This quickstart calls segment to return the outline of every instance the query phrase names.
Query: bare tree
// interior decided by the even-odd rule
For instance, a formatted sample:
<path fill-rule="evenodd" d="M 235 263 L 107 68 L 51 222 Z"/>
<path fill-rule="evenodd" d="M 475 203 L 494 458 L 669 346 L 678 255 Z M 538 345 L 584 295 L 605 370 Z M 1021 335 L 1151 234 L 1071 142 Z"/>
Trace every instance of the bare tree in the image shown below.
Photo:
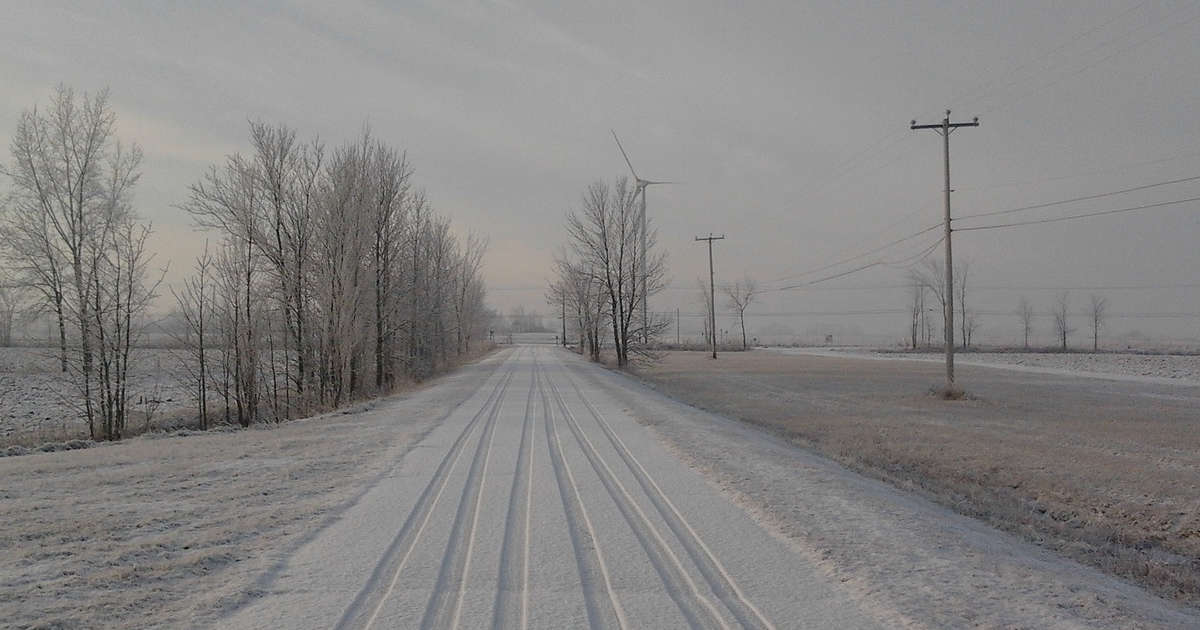
<path fill-rule="evenodd" d="M 213 261 L 206 242 L 205 251 L 196 261 L 194 275 L 184 281 L 182 290 L 172 290 L 181 316 L 187 326 L 180 340 L 188 352 L 183 367 L 194 382 L 198 416 L 200 428 L 205 431 L 208 427 L 208 390 L 209 380 L 208 359 L 209 337 L 212 326 L 211 303 L 214 299 L 211 278 Z"/>
<path fill-rule="evenodd" d="M 714 343 L 715 335 L 713 328 L 714 314 L 712 308 L 713 301 L 710 291 L 710 284 L 701 278 L 696 278 L 698 294 L 696 298 L 701 304 L 704 311 L 704 321 L 702 331 L 704 342 L 706 346 L 710 346 Z"/>
<path fill-rule="evenodd" d="M 411 187 L 412 169 L 404 153 L 373 137 L 365 128 L 357 139 L 328 152 L 319 141 L 300 143 L 290 128 L 251 122 L 252 156 L 231 155 L 192 186 L 184 208 L 200 227 L 217 233 L 222 241 L 205 279 L 211 304 L 205 311 L 206 346 L 215 348 L 207 381 L 225 404 L 225 419 L 247 425 L 269 415 L 281 419 L 392 389 L 400 378 L 422 379 L 449 365 L 451 349 L 464 354 L 481 331 L 488 314 L 480 272 L 485 240 L 471 236 L 464 247 L 453 235 L 448 220 L 435 214 L 424 193 Z"/>
<path fill-rule="evenodd" d="M 115 116 L 109 104 L 107 90 L 79 96 L 67 86 L 58 85 L 45 112 L 36 108 L 22 112 L 11 146 L 14 164 L 5 171 L 12 184 L 1 233 L 7 260 L 18 273 L 23 283 L 39 292 L 58 321 L 61 365 L 72 372 L 92 438 L 119 439 L 123 432 L 126 410 L 125 377 L 128 373 L 129 344 L 136 342 L 139 310 L 153 289 L 146 286 L 144 242 L 149 228 L 137 225 L 129 200 L 139 178 L 142 153 L 137 145 L 123 146 L 115 137 Z M 77 352 L 68 352 L 71 331 L 78 341 Z"/>
<path fill-rule="evenodd" d="M 724 288 L 728 302 L 728 306 L 737 313 L 742 334 L 743 350 L 747 349 L 747 340 L 745 324 L 745 312 L 758 294 L 756 281 L 747 276 L 743 276 L 743 278 Z"/>
<path fill-rule="evenodd" d="M 1102 296 L 1094 294 L 1090 296 L 1090 315 L 1093 331 L 1093 351 L 1098 351 L 1098 345 L 1099 331 L 1107 316 L 1107 299 Z"/>
<path fill-rule="evenodd" d="M 926 285 L 920 275 L 914 272 L 909 272 L 910 294 L 909 312 L 911 319 L 911 348 L 916 350 L 920 338 L 923 337 L 924 330 L 925 304 Z"/>
<path fill-rule="evenodd" d="M 972 263 L 968 260 L 963 260 L 956 267 L 954 273 L 956 300 L 959 311 L 959 316 L 962 348 L 967 349 L 970 345 L 972 334 L 979 326 L 978 315 L 969 309 L 967 300 L 968 290 L 968 281 Z"/>
<path fill-rule="evenodd" d="M 91 237 L 91 297 L 95 300 L 89 314 L 94 318 L 97 396 L 100 434 L 104 439 L 118 440 L 125 436 L 129 418 L 129 375 L 133 352 L 140 342 L 147 312 L 153 301 L 165 270 L 155 278 L 150 276 L 148 267 L 154 257 L 146 251 L 146 242 L 152 231 L 148 225 L 139 225 L 129 208 L 114 207 L 110 210 L 118 215 L 110 220 L 108 227 L 98 238 Z"/>
<path fill-rule="evenodd" d="M 1052 315 L 1054 322 L 1056 334 L 1061 342 L 1061 349 L 1065 352 L 1068 348 L 1068 336 L 1075 330 L 1070 327 L 1069 316 L 1069 292 L 1063 291 L 1057 295 Z"/>
<path fill-rule="evenodd" d="M 912 281 L 921 285 L 932 295 L 939 306 L 940 321 L 944 322 L 946 315 L 947 294 L 945 284 L 944 265 L 937 258 L 926 258 L 920 266 L 910 270 L 910 277 Z M 930 329 L 934 323 L 928 320 L 928 311 L 923 310 L 923 315 L 926 319 L 926 331 Z"/>
<path fill-rule="evenodd" d="M 15 329 L 33 310 L 29 298 L 29 293 L 24 286 L 6 279 L 0 274 L 0 347 L 13 346 Z"/>
<path fill-rule="evenodd" d="M 964 336 L 964 348 L 970 347 L 974 334 L 980 329 L 981 325 L 979 315 L 976 311 L 970 310 L 964 314 L 964 324 L 963 328 Z"/>
<path fill-rule="evenodd" d="M 1026 297 L 1022 296 L 1015 312 L 1020 320 L 1022 327 L 1024 342 L 1024 349 L 1029 350 L 1029 341 L 1032 330 L 1035 313 L 1033 306 Z"/>
<path fill-rule="evenodd" d="M 461 354 L 470 350 L 470 342 L 477 332 L 475 326 L 484 307 L 484 295 L 482 279 L 480 275 L 484 255 L 488 247 L 488 239 L 470 233 L 465 242 L 459 258 L 455 275 L 453 307 L 457 340 L 457 352 Z"/>
<path fill-rule="evenodd" d="M 667 326 L 666 321 L 640 322 L 636 315 L 643 285 L 648 294 L 658 293 L 664 286 L 666 273 L 665 253 L 649 254 L 656 242 L 656 232 L 652 230 L 645 237 L 647 256 L 641 256 L 641 242 L 635 191 L 624 177 L 611 186 L 603 182 L 597 182 L 588 187 L 579 210 L 567 214 L 567 231 L 572 250 L 584 266 L 595 270 L 601 280 L 607 299 L 617 363 L 622 367 L 629 365 L 631 354 L 649 355 L 649 348 L 634 345 L 639 337 L 653 337 Z M 639 259 L 645 259 L 645 269 L 639 270 Z M 637 321 L 641 328 L 633 327 Z"/>

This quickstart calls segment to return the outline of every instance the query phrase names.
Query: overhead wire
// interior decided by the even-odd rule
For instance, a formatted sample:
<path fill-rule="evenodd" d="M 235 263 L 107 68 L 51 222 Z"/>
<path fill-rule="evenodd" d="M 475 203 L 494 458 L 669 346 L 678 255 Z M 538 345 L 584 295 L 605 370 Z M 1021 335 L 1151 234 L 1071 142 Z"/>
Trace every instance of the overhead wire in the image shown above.
<path fill-rule="evenodd" d="M 776 292 L 800 289 L 835 279 L 847 276 L 879 266 L 895 266 L 912 265 L 929 255 L 936 247 L 944 241 L 944 236 L 916 254 L 896 261 L 877 260 L 842 272 L 814 280 L 765 290 L 764 292 Z"/>
<path fill-rule="evenodd" d="M 1149 184 L 1118 190 L 1055 201 L 1007 209 L 984 212 L 965 214 L 954 217 L 953 220 L 963 220 L 984 217 L 1010 214 L 1078 202 L 1098 199 L 1111 196 L 1151 189 L 1164 186 L 1200 180 L 1200 175 Z"/>
<path fill-rule="evenodd" d="M 1001 224 L 955 228 L 955 232 L 999 229 L 1030 225 L 1053 223 L 1086 218 L 1127 213 L 1172 206 L 1196 201 L 1200 201 L 1200 197 L 1194 197 L 1186 199 L 1177 200 L 1124 208 L 1092 212 L 1042 219 L 1030 220 Z"/>
<path fill-rule="evenodd" d="M 1200 151 L 1192 151 L 1187 153 L 1149 160 L 1125 163 L 1111 166 L 1105 168 L 1033 180 L 1013 181 L 1005 183 L 979 187 L 963 187 L 955 186 L 957 191 L 983 191 L 1009 187 L 1046 183 L 1121 171 L 1134 167 L 1147 166 L 1200 156 Z"/>
<path fill-rule="evenodd" d="M 889 242 L 860 254 L 818 267 L 801 272 L 787 275 L 779 278 L 780 281 L 802 277 L 830 269 L 851 262 L 855 261 L 885 250 L 901 243 L 911 240 L 927 233 L 933 230 L 943 227 L 945 224 L 940 222 L 923 229 L 919 231 Z"/>
<path fill-rule="evenodd" d="M 1047 58 L 1058 53 L 1088 36 L 1110 25 L 1145 6 L 1149 0 L 1143 1 L 1115 15 L 1095 26 L 1079 32 L 1048 51 L 1032 58 L 1001 74 L 992 80 L 964 96 L 952 99 L 951 103 L 958 107 L 968 107 L 977 103 L 997 91 L 996 86 L 1002 79 L 1006 82 L 997 89 L 1002 90 L 1020 83 L 1020 79 L 1013 81 L 1006 80 L 1025 69 L 1040 63 Z"/>

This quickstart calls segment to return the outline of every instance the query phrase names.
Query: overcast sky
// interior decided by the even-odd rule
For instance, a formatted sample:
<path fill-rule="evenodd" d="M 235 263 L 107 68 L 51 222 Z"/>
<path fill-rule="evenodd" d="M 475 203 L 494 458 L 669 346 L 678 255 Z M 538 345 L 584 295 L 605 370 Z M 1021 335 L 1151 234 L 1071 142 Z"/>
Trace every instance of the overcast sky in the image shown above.
<path fill-rule="evenodd" d="M 652 310 L 696 312 L 695 282 L 707 272 L 705 250 L 692 237 L 712 231 L 729 237 L 716 245 L 719 282 L 748 274 L 768 289 L 796 283 L 788 278 L 918 231 L 941 220 L 941 140 L 935 133 L 909 131 L 909 121 L 937 122 L 950 107 L 956 120 L 980 116 L 981 126 L 951 135 L 955 215 L 1019 207 L 1200 175 L 1200 5 L 1194 2 L 733 2 L 543 3 L 501 2 L 40 2 L 5 2 L 0 38 L 0 131 L 10 137 L 20 110 L 45 102 L 58 81 L 88 92 L 110 86 L 121 138 L 140 142 L 146 154 L 137 208 L 156 225 L 159 258 L 184 271 L 204 243 L 177 206 L 207 166 L 246 148 L 246 120 L 261 118 L 337 144 L 368 123 L 377 135 L 407 150 L 420 184 L 461 233 L 471 229 L 491 236 L 486 275 L 494 306 L 540 309 L 550 256 L 563 239 L 563 216 L 592 180 L 628 174 L 608 130 L 616 129 L 641 176 L 682 182 L 650 189 L 647 206 L 669 256 L 674 288 L 652 300 Z M 971 260 L 983 335 L 1014 342 L 1017 325 L 1010 313 L 1023 293 L 1045 311 L 1057 287 L 1070 287 L 1079 311 L 1090 293 L 1104 293 L 1117 316 L 1200 312 L 1200 204 L 1192 203 L 1077 221 L 956 234 L 955 255 Z M 807 289 L 767 293 L 751 310 L 756 331 L 775 323 L 800 332 L 855 327 L 900 339 L 907 316 L 839 313 L 906 307 L 902 268 L 879 266 Z M 1120 208 L 1200 196 L 1200 180 L 995 218 L 997 223 Z M 1114 334 L 1140 331 L 1180 338 L 1200 338 L 1200 318 L 1120 317 L 1111 320 Z M 940 235 L 935 231 L 880 253 L 884 261 L 901 261 L 931 246 Z M 827 272 L 831 274 L 881 259 L 872 255 Z"/>

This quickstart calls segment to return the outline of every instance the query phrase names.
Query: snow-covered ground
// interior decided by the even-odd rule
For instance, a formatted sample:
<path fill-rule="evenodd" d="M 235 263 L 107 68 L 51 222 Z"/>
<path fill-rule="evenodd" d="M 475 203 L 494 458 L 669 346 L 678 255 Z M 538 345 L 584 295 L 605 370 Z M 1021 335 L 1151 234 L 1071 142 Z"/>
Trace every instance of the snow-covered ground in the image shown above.
<path fill-rule="evenodd" d="M 62 373 L 54 349 L 19 347 L 0 348 L 0 440 L 23 436 L 41 436 L 48 440 L 86 437 L 87 427 L 76 405 L 77 391 L 68 374 Z M 139 350 L 134 358 L 129 387 L 136 413 L 147 411 L 153 406 L 157 415 L 191 404 L 189 390 L 176 375 L 179 370 L 179 352 L 159 349 Z"/>
<path fill-rule="evenodd" d="M 1137 354 L 1133 353 L 1006 353 L 969 352 L 956 354 L 956 364 L 1033 370 L 1093 376 L 1103 376 L 1139 380 L 1148 379 L 1157 382 L 1177 381 L 1187 383 L 1200 383 L 1200 355 Z M 811 354 L 829 356 L 851 356 L 895 360 L 944 361 L 943 355 L 936 353 L 919 353 L 880 351 L 862 348 L 845 347 L 841 348 L 771 348 L 772 351 L 788 354 Z"/>
<path fill-rule="evenodd" d="M 378 402 L 371 409 L 247 431 L 137 440 L 74 452 L 0 459 L 0 504 L 12 509 L 0 522 L 0 616 L 16 627 L 121 627 L 317 628 L 464 627 L 537 628 L 1196 627 L 1197 613 L 884 484 L 864 478 L 762 431 L 674 402 L 625 377 L 550 347 L 516 347 L 403 398 Z"/>

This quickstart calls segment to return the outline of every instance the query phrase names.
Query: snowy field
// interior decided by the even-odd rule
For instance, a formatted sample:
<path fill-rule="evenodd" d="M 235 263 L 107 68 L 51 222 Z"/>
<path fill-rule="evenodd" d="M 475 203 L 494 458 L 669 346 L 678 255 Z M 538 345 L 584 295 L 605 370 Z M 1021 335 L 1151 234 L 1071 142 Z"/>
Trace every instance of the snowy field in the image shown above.
<path fill-rule="evenodd" d="M 1005 353 L 970 352 L 956 354 L 955 362 L 959 364 L 1009 368 L 1097 376 L 1119 377 L 1123 379 L 1200 383 L 1200 355 L 1172 355 L 1120 353 Z M 850 356 L 897 360 L 944 361 L 943 355 L 936 353 L 919 353 L 880 351 L 862 348 L 771 348 L 772 351 L 788 354 L 803 354 L 827 356 Z"/>
<path fill-rule="evenodd" d="M 53 440 L 87 437 L 87 427 L 76 405 L 77 393 L 67 374 L 62 373 L 53 349 L 18 347 L 0 348 L 0 443 L 26 438 Z M 176 376 L 180 365 L 178 351 L 149 349 L 140 351 L 135 358 L 129 389 L 137 416 L 153 408 L 159 418 L 167 412 L 192 404 L 188 389 Z"/>

